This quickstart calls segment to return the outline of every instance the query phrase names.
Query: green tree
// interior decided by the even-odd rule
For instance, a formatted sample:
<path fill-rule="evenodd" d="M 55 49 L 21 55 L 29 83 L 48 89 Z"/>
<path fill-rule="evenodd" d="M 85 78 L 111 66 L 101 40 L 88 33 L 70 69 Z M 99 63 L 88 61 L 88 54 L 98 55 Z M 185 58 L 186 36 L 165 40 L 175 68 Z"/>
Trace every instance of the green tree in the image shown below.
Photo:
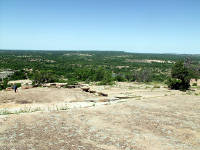
<path fill-rule="evenodd" d="M 133 74 L 133 79 L 134 77 L 136 81 L 139 82 L 151 82 L 153 78 L 152 77 L 152 71 L 150 69 L 144 68 L 143 69 L 139 71 L 135 71 L 134 76 Z"/>
<path fill-rule="evenodd" d="M 182 90 L 184 91 L 189 89 L 190 87 L 191 73 L 189 69 L 185 66 L 183 61 L 180 61 L 176 63 L 175 64 L 172 68 L 171 73 L 171 78 L 169 78 L 168 83 L 167 82 L 169 88 L 178 90 Z"/>

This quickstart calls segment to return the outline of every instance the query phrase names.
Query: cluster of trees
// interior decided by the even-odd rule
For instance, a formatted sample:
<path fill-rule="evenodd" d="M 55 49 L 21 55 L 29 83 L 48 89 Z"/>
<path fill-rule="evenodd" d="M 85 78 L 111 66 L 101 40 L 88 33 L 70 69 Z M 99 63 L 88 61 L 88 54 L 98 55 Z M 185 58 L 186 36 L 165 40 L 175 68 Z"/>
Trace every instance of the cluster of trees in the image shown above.
<path fill-rule="evenodd" d="M 112 72 L 111 71 L 104 68 L 103 67 L 93 68 L 83 67 L 85 68 L 80 68 L 76 69 L 74 73 L 73 72 L 71 76 L 69 76 L 69 79 L 73 79 L 78 81 L 93 82 L 99 82 L 99 84 L 101 84 L 108 85 L 113 83 L 114 79 L 112 75 Z"/>
<path fill-rule="evenodd" d="M 35 71 L 35 72 L 30 74 L 30 79 L 34 80 L 33 81 L 33 85 L 35 86 L 39 86 L 45 83 L 50 83 L 59 82 L 59 80 L 58 76 L 57 76 L 51 72 L 47 71 Z"/>

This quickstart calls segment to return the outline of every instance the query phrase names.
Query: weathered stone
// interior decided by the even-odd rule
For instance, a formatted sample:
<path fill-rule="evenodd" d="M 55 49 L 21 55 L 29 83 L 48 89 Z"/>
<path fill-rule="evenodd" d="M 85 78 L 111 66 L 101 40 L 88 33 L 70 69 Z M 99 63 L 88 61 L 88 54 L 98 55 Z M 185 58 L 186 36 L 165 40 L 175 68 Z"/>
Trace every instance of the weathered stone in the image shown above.
<path fill-rule="evenodd" d="M 56 83 L 50 83 L 50 87 L 56 87 L 57 86 Z"/>
<path fill-rule="evenodd" d="M 76 88 L 76 86 L 74 85 L 66 85 L 66 88 Z"/>
<path fill-rule="evenodd" d="M 91 90 L 90 88 L 89 92 L 92 93 L 96 93 L 96 91 L 95 90 Z"/>
<path fill-rule="evenodd" d="M 87 87 L 82 87 L 81 89 L 86 92 L 89 92 L 89 89 L 91 88 Z"/>
<path fill-rule="evenodd" d="M 7 89 L 6 87 L 6 91 L 11 91 L 12 89 L 12 87 L 8 87 Z"/>
<path fill-rule="evenodd" d="M 101 96 L 108 96 L 108 94 L 102 92 L 98 92 L 98 95 Z"/>
<path fill-rule="evenodd" d="M 31 85 L 22 85 L 21 88 L 24 89 L 29 89 L 34 87 Z"/>

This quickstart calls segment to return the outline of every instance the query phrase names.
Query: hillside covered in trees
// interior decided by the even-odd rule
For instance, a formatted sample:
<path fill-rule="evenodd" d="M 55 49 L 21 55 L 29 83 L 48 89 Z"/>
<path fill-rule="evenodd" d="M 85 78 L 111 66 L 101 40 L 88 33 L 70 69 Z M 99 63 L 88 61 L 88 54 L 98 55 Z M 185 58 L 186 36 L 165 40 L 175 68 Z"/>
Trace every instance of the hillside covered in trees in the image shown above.
<path fill-rule="evenodd" d="M 125 81 L 150 82 L 154 81 L 159 82 L 163 82 L 167 80 L 170 75 L 172 66 L 178 61 L 185 61 L 188 66 L 195 69 L 197 79 L 198 78 L 200 69 L 200 55 L 189 55 L 167 54 L 151 54 L 135 53 L 131 53 L 120 51 L 28 51 L 24 51 L 14 50 L 16 51 L 0 50 L 0 72 L 7 70 L 14 71 L 14 74 L 7 78 L 7 80 L 30 79 L 34 80 L 37 84 L 48 82 L 63 82 L 67 79 L 69 83 L 74 83 L 79 81 L 92 82 L 94 81 L 100 84 L 111 84 L 115 81 Z"/>

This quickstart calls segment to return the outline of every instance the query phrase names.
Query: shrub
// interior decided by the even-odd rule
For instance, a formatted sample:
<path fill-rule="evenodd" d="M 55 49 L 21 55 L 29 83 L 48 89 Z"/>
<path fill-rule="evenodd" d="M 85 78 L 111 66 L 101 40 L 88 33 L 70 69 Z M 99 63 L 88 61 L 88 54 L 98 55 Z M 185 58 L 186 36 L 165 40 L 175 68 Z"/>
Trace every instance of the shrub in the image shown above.
<path fill-rule="evenodd" d="M 197 83 L 193 83 L 192 86 L 197 86 Z"/>
<path fill-rule="evenodd" d="M 160 88 L 160 85 L 154 85 L 153 88 Z"/>
<path fill-rule="evenodd" d="M 0 90 L 6 89 L 8 86 L 8 80 L 6 79 L 4 79 L 3 82 L 0 83 Z"/>
<path fill-rule="evenodd" d="M 19 88 L 20 86 L 21 88 L 21 83 L 16 83 L 15 85 Z"/>
<path fill-rule="evenodd" d="M 115 79 L 117 81 L 121 82 L 125 82 L 126 80 L 123 75 L 120 75 L 120 74 L 116 76 Z"/>
<path fill-rule="evenodd" d="M 67 80 L 67 85 L 77 85 L 78 83 L 78 81 L 76 79 L 72 78 L 71 78 Z"/>
<path fill-rule="evenodd" d="M 168 82 L 167 83 L 167 84 L 170 89 L 179 89 L 180 88 L 181 80 L 179 79 L 173 78 L 169 78 Z"/>
<path fill-rule="evenodd" d="M 108 81 L 105 80 L 101 81 L 97 84 L 100 85 L 113 85 L 115 83 L 112 81 Z"/>

